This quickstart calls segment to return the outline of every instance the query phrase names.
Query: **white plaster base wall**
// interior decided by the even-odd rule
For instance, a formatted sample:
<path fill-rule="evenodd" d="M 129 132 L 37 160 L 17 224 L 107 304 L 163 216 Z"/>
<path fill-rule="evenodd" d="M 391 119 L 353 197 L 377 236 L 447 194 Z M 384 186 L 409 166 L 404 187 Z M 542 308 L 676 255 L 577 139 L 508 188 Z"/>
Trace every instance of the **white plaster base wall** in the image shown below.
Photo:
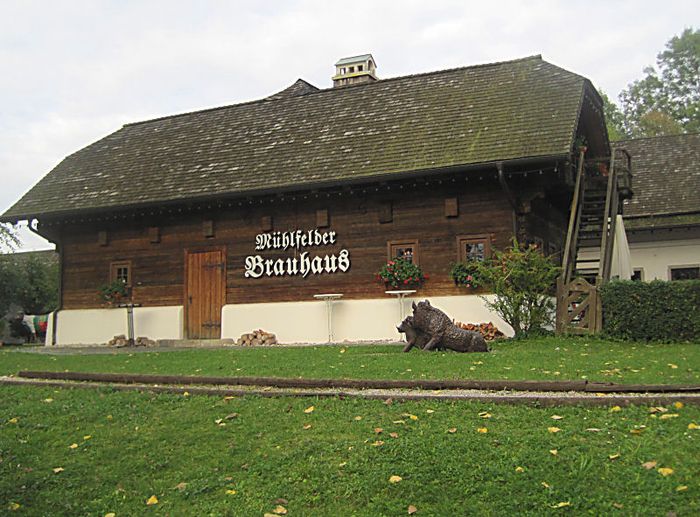
<path fill-rule="evenodd" d="M 305 342 L 310 343 L 324 343 L 328 341 L 326 301 L 300 302 L 244 304 L 226 305 L 222 311 L 222 337 L 235 339 L 248 332 L 259 329 L 274 333 L 281 343 Z M 333 342 L 347 341 L 398 340 L 402 337 L 395 328 L 400 321 L 399 304 L 395 297 L 384 299 L 356 300 L 340 300 L 332 303 Z M 452 318 L 467 323 L 491 322 L 509 336 L 513 335 L 512 329 L 495 314 L 489 311 L 480 297 L 473 295 L 436 297 L 430 298 L 432 305 L 442 310 Z M 404 302 L 404 315 L 411 315 L 411 302 L 420 301 L 420 297 L 406 298 Z"/>
<path fill-rule="evenodd" d="M 643 269 L 643 280 L 648 281 L 656 279 L 665 280 L 670 280 L 670 267 L 695 266 L 700 265 L 700 239 L 687 239 L 685 240 L 673 240 L 649 242 L 631 242 L 630 247 L 632 267 L 636 269 Z"/>
<path fill-rule="evenodd" d="M 57 345 L 85 345 L 104 344 L 116 335 L 127 334 L 127 309 L 113 309 L 60 310 L 57 314 Z M 138 307 L 134 309 L 134 329 L 135 337 L 143 336 L 154 340 L 163 339 L 183 339 L 183 306 L 173 306 L 171 307 Z M 50 344 L 52 329 L 52 318 L 48 318 L 50 323 L 47 332 L 47 344 Z"/>

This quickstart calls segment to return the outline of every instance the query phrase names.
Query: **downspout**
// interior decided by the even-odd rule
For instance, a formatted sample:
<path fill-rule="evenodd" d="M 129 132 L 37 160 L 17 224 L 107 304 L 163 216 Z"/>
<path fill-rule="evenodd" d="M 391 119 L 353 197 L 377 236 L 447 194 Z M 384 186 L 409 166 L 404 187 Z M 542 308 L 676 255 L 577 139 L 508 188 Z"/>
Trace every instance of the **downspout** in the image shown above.
<path fill-rule="evenodd" d="M 62 246 L 58 242 L 50 241 L 55 245 L 58 256 L 58 305 L 52 313 L 52 329 L 50 346 L 55 346 L 57 342 L 57 324 L 59 311 L 62 310 L 63 304 L 63 281 L 64 259 Z M 34 228 L 34 223 L 38 221 L 34 218 L 27 226 L 30 231 L 40 237 L 46 240 L 46 236 L 42 235 Z"/>

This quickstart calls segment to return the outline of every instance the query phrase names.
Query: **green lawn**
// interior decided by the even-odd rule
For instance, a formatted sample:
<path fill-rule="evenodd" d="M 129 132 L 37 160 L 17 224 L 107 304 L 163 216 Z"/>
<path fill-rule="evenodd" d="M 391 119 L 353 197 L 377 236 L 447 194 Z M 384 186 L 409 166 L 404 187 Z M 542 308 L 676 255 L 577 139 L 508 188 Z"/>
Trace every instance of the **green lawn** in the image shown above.
<path fill-rule="evenodd" d="M 49 355 L 0 351 L 0 374 L 14 374 L 21 370 L 91 371 L 98 372 L 233 376 L 267 376 L 321 378 L 412 379 L 504 379 L 568 380 L 587 379 L 594 381 L 625 383 L 700 383 L 700 344 L 658 344 L 628 343 L 578 338 L 546 338 L 519 341 L 507 340 L 495 342 L 492 353 L 459 354 L 452 352 L 429 353 L 416 350 L 403 354 L 399 346 L 388 346 L 289 348 L 268 348 L 201 350 L 153 353 L 119 353 L 104 355 Z"/>
<path fill-rule="evenodd" d="M 0 386 L 0 515 L 106 515 L 215 515 L 260 516 L 275 509 L 280 498 L 289 515 L 406 516 L 409 504 L 418 508 L 417 516 L 554 514 L 563 513 L 601 515 L 697 515 L 700 511 L 700 431 L 687 426 L 700 423 L 700 407 L 669 407 L 665 414 L 641 406 L 618 409 L 565 407 L 544 409 L 463 402 L 410 402 L 387 405 L 382 402 L 352 399 L 232 398 L 88 390 Z M 390 483 L 390 476 L 400 476 L 401 482 Z M 159 503 L 146 505 L 152 495 Z M 649 470 L 642 464 L 656 462 Z"/>

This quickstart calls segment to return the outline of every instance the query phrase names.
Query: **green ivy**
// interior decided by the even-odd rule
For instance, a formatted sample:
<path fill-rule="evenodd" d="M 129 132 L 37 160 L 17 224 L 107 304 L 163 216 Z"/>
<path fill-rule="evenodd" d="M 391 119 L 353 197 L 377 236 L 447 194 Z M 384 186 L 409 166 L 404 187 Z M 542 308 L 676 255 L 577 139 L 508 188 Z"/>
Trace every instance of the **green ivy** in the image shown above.
<path fill-rule="evenodd" d="M 602 287 L 601 292 L 603 306 L 604 332 L 611 337 L 632 340 L 671 342 L 700 340 L 700 280 L 668 281 L 655 280 L 651 282 L 619 281 L 611 282 Z"/>

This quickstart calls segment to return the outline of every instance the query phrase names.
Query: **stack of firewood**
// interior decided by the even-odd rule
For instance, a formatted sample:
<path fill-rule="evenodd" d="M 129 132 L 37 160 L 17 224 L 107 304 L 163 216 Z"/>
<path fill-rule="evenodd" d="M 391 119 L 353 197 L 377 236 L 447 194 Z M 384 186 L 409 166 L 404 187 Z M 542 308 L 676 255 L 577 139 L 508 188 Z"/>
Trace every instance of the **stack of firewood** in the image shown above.
<path fill-rule="evenodd" d="M 463 323 L 455 321 L 455 326 L 459 327 L 465 330 L 481 333 L 485 340 L 488 341 L 496 339 L 505 336 L 492 322 L 476 324 L 467 323 Z"/>
<path fill-rule="evenodd" d="M 266 345 L 273 345 L 277 344 L 277 340 L 275 334 L 270 333 L 260 329 L 244 334 L 236 341 L 237 345 L 249 346 Z"/>

